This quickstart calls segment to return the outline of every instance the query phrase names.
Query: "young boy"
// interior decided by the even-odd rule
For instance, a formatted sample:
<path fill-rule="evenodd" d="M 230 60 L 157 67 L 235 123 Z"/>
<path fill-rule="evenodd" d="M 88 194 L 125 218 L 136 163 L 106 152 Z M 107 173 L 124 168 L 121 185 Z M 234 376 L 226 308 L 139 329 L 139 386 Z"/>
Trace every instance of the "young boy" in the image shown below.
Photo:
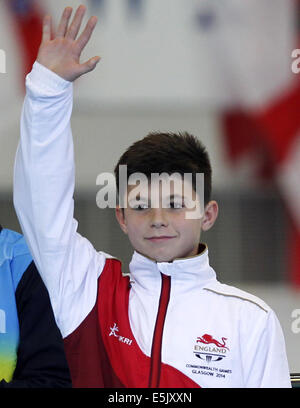
<path fill-rule="evenodd" d="M 130 277 L 122 275 L 120 262 L 107 254 L 95 250 L 90 242 L 77 233 L 77 223 L 73 216 L 74 168 L 72 136 L 70 126 L 72 106 L 72 82 L 79 76 L 95 68 L 100 57 L 91 58 L 87 63 L 79 64 L 79 57 L 90 37 L 96 22 L 96 17 L 91 17 L 81 35 L 76 39 L 86 9 L 82 6 L 77 9 L 73 22 L 69 24 L 71 9 L 66 7 L 55 35 L 51 34 L 51 19 L 45 17 L 42 42 L 37 61 L 27 79 L 27 91 L 21 121 L 21 139 L 16 158 L 14 190 L 14 202 L 21 225 L 41 275 L 48 289 L 56 319 L 64 339 L 67 357 L 74 387 L 290 387 L 289 373 L 282 331 L 274 312 L 257 297 L 218 282 L 214 270 L 209 266 L 208 249 L 204 244 L 199 244 L 201 230 L 206 231 L 213 225 L 218 213 L 218 204 L 210 199 L 211 170 L 208 156 L 201 144 L 190 135 L 152 134 L 130 147 L 121 158 L 116 168 L 117 181 L 119 165 L 126 164 L 128 176 L 137 172 L 144 173 L 149 181 L 151 173 L 193 173 L 193 196 L 188 198 L 172 189 L 168 197 L 161 192 L 161 184 L 155 192 L 159 205 L 150 207 L 148 194 L 152 187 L 151 183 L 139 192 L 139 201 L 131 205 L 130 196 L 134 187 L 128 184 L 128 199 L 125 208 L 116 207 L 116 216 L 122 229 L 128 236 L 135 250 L 130 265 Z M 185 202 L 196 198 L 195 173 L 204 173 L 204 191 L 205 209 L 200 219 L 187 217 L 193 210 Z M 188 181 L 183 181 L 183 187 L 187 187 Z"/>

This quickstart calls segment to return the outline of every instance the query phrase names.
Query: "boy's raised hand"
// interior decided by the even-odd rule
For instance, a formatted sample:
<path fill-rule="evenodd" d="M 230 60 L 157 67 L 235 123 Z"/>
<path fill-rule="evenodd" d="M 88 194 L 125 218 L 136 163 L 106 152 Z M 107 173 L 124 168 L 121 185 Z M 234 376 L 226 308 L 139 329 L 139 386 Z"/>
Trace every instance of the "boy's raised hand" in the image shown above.
<path fill-rule="evenodd" d="M 81 64 L 80 61 L 80 56 L 84 48 L 88 42 L 95 27 L 97 22 L 97 17 L 94 16 L 89 19 L 81 35 L 76 39 L 78 33 L 80 29 L 86 9 L 84 5 L 78 7 L 71 23 L 69 22 L 72 12 L 72 7 L 66 7 L 63 12 L 58 28 L 54 36 L 52 32 L 52 21 L 51 16 L 44 17 L 42 40 L 38 54 L 37 61 L 66 80 L 73 81 L 80 76 L 93 70 L 101 58 L 96 56 Z"/>

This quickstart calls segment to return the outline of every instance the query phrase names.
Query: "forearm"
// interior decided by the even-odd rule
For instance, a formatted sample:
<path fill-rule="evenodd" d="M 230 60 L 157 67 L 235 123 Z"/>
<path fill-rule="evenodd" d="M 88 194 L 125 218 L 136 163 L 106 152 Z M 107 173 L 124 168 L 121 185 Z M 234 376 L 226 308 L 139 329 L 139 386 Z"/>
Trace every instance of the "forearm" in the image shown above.
<path fill-rule="evenodd" d="M 36 62 L 26 81 L 27 92 L 23 107 L 21 119 L 21 137 L 16 156 L 14 180 L 14 204 L 21 226 L 39 270 L 43 273 L 47 265 L 43 256 L 49 251 L 57 251 L 68 244 L 66 241 L 70 235 L 70 229 L 72 229 L 73 215 L 74 166 L 72 137 L 70 127 L 70 119 L 72 108 L 72 86 Z"/>

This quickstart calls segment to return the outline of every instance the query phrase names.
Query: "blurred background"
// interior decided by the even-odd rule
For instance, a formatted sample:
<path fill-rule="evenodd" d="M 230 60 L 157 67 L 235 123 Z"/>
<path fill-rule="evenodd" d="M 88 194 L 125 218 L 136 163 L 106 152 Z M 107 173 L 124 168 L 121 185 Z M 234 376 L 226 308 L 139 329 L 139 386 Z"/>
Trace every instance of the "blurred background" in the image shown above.
<path fill-rule="evenodd" d="M 97 174 L 112 171 L 119 157 L 130 144 L 152 131 L 190 131 L 207 146 L 213 166 L 213 197 L 219 202 L 220 214 L 214 227 L 201 238 L 208 244 L 211 264 L 222 282 L 235 285 L 264 299 L 276 312 L 284 331 L 291 373 L 300 372 L 300 318 L 300 270 L 300 74 L 292 71 L 292 62 L 297 68 L 297 61 L 292 58 L 292 50 L 300 48 L 299 24 L 300 8 L 298 0 L 127 0 L 70 0 L 66 2 L 47 0 L 0 0 L 0 47 L 5 53 L 5 73 L 0 73 L 0 221 L 3 227 L 21 231 L 13 208 L 12 193 L 14 158 L 19 136 L 19 120 L 24 94 L 24 80 L 36 57 L 41 35 L 42 15 L 51 13 L 56 24 L 64 7 L 85 4 L 88 9 L 87 15 L 98 15 L 99 21 L 91 42 L 84 53 L 83 59 L 100 54 L 102 60 L 94 72 L 76 81 L 72 127 L 74 136 L 76 168 L 75 215 L 79 222 L 79 232 L 89 238 L 95 247 L 122 259 L 126 272 L 133 249 L 120 231 L 112 209 L 100 210 L 96 204 L 96 195 L 100 187 L 96 185 Z"/>

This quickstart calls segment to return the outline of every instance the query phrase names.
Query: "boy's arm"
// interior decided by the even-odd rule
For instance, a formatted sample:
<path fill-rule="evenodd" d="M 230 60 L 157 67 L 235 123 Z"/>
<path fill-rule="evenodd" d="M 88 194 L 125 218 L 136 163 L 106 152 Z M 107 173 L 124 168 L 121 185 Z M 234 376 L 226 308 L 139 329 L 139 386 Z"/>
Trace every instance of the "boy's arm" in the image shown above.
<path fill-rule="evenodd" d="M 248 325 L 248 339 L 245 339 L 244 356 L 244 362 L 243 363 L 246 383 L 245 386 L 249 388 L 291 388 L 290 374 L 287 357 L 284 336 L 280 324 L 274 311 L 270 309 L 263 317 L 256 316 L 254 327 L 250 334 L 249 329 L 251 325 Z"/>
<path fill-rule="evenodd" d="M 105 263 L 104 255 L 97 253 L 91 244 L 77 233 L 77 223 L 73 216 L 74 205 L 73 198 L 75 178 L 73 151 L 73 143 L 70 125 L 72 107 L 72 80 L 94 68 L 99 58 L 93 59 L 83 64 L 79 63 L 80 53 L 89 39 L 95 25 L 95 18 L 91 18 L 82 34 L 75 40 L 86 8 L 78 8 L 72 23 L 68 28 L 71 9 L 65 9 L 56 35 L 52 40 L 51 27 L 51 18 L 46 17 L 44 21 L 43 37 L 38 58 L 26 80 L 27 91 L 22 112 L 21 125 L 21 137 L 16 156 L 14 182 L 14 205 L 24 234 L 38 269 L 48 290 L 57 323 L 64 337 L 71 333 L 81 322 L 92 308 L 96 298 L 97 279 Z"/>

